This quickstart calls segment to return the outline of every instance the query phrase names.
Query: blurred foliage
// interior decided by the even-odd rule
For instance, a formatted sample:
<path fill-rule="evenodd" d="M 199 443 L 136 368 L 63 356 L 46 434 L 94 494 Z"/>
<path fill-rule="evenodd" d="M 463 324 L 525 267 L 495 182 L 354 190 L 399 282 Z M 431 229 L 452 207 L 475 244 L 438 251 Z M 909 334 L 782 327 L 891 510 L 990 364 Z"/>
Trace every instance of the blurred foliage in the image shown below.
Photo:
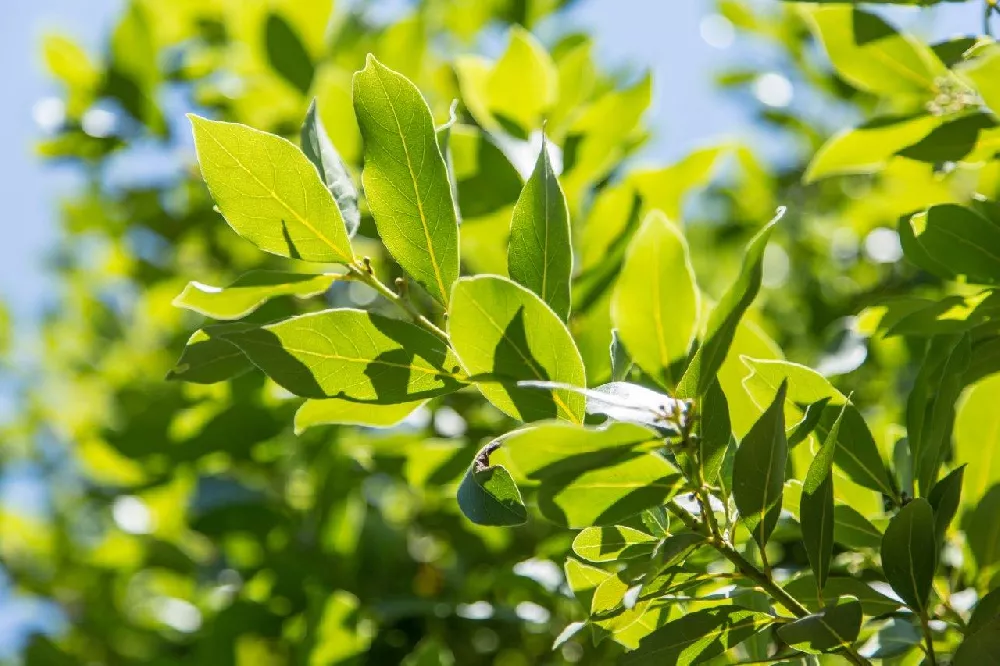
<path fill-rule="evenodd" d="M 359 175 L 364 147 L 352 100 L 352 77 L 370 55 L 417 83 L 439 127 L 460 100 L 448 140 L 460 211 L 462 272 L 505 274 L 511 212 L 536 153 L 541 121 L 558 153 L 576 249 L 571 329 L 592 386 L 611 380 L 611 303 L 629 242 L 650 210 L 682 221 L 706 311 L 737 276 L 744 246 L 781 204 L 789 208 L 764 257 L 764 288 L 719 375 L 737 438 L 743 437 L 765 408 L 741 384 L 749 372 L 737 357 L 786 358 L 818 368 L 859 408 L 903 492 L 926 494 L 906 443 L 931 415 L 946 472 L 968 462 L 961 503 L 934 589 L 949 621 L 969 622 L 968 589 L 981 596 L 993 588 L 999 550 L 992 541 L 1000 468 L 995 464 L 998 343 L 984 282 L 989 256 L 970 275 L 968 247 L 923 234 L 956 203 L 989 224 L 1000 189 L 995 123 L 997 45 L 978 35 L 931 46 L 847 5 L 719 1 L 718 12 L 770 55 L 761 71 L 740 62 L 718 76 L 717 84 L 745 102 L 788 154 L 774 161 L 748 145 L 731 142 L 703 148 L 667 166 L 635 168 L 629 160 L 649 136 L 650 77 L 620 77 L 596 60 L 589 36 L 559 30 L 559 0 L 424 0 L 387 20 L 375 2 L 342 7 L 320 0 L 130 0 L 101 54 L 88 53 L 66 36 L 45 38 L 44 60 L 64 91 L 66 122 L 38 145 L 44 159 L 70 163 L 87 177 L 83 191 L 61 202 L 62 233 L 52 261 L 61 289 L 39 332 L 37 361 L 26 367 L 17 419 L 4 428 L 3 462 L 30 460 L 43 471 L 49 500 L 41 510 L 0 515 L 0 560 L 18 593 L 53 602 L 65 625 L 51 636 L 34 636 L 18 660 L 26 664 L 606 664 L 623 652 L 620 644 L 575 633 L 551 649 L 563 629 L 589 614 L 568 592 L 564 578 L 589 575 L 577 559 L 562 572 L 574 535 L 540 519 L 505 530 L 473 526 L 459 513 L 455 491 L 480 445 L 517 424 L 470 390 L 435 398 L 390 431 L 344 425 L 344 413 L 295 416 L 301 401 L 255 371 L 223 383 L 166 382 L 207 304 L 173 307 L 188 281 L 227 286 L 249 271 L 306 272 L 303 262 L 264 254 L 226 228 L 201 180 L 183 112 L 237 122 L 296 140 L 311 99 L 350 174 Z M 335 279 L 325 292 L 287 290 L 240 320 L 254 325 L 334 306 L 361 306 L 390 315 L 392 307 L 364 284 Z M 883 495 L 837 476 L 837 506 L 880 531 L 893 511 Z M 403 274 L 380 244 L 365 200 L 354 246 L 388 285 Z M 868 635 L 901 636 L 901 654 L 884 663 L 919 664 L 913 622 L 866 611 Z M 808 564 L 799 534 L 783 520 L 768 547 L 770 565 L 798 570 Z M 835 558 L 834 569 L 864 578 L 874 570 L 878 548 L 863 540 Z M 795 86 L 796 104 L 770 107 L 749 95 L 778 72 Z M 113 178 L 142 162 L 163 167 L 158 178 Z M 813 456 L 815 440 L 789 457 L 800 478 Z M 488 37 L 505 39 L 500 57 L 472 55 Z M 962 345 L 968 354 L 960 369 L 938 363 Z M 956 632 L 940 631 L 942 648 L 954 647 Z M 553 37 L 542 43 L 531 33 L 541 23 Z M 431 300 L 414 292 L 413 302 L 431 310 Z"/>

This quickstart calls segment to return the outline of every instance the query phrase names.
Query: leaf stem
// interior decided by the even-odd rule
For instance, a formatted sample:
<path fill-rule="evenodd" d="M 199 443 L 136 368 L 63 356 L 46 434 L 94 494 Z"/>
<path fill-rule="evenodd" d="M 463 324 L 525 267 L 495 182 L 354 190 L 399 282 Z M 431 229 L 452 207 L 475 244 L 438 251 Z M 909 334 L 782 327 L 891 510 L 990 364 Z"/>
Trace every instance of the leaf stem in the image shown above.
<path fill-rule="evenodd" d="M 758 584 L 775 600 L 783 606 L 798 619 L 810 615 L 810 611 L 801 603 L 774 581 L 772 577 L 756 567 L 723 538 L 714 536 L 706 527 L 673 501 L 667 503 L 666 508 L 683 522 L 693 531 L 706 535 L 709 544 L 733 564 L 742 575 Z M 856 666 L 872 666 L 870 661 L 858 654 L 853 647 L 844 647 L 840 652 L 849 661 Z"/>
<path fill-rule="evenodd" d="M 922 630 L 926 644 L 927 650 L 926 650 L 929 666 L 937 666 L 936 656 L 933 645 L 933 640 L 929 624 L 929 619 L 926 610 L 921 610 L 920 614 L 920 618 Z"/>
<path fill-rule="evenodd" d="M 421 313 L 405 298 L 380 281 L 370 269 L 370 262 L 363 265 L 355 262 L 346 266 L 353 277 L 371 287 L 388 300 L 407 313 L 415 323 L 448 344 L 451 344 L 447 333 L 437 326 Z"/>

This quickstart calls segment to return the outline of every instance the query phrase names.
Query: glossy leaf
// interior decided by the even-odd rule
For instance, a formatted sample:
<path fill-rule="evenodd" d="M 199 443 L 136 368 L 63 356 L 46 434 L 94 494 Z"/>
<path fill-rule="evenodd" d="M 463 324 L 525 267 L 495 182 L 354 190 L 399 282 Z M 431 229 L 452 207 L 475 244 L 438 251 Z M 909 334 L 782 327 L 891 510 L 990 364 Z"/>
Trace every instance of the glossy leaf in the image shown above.
<path fill-rule="evenodd" d="M 302 299 L 324 294 L 336 280 L 341 279 L 341 275 L 315 275 L 266 271 L 250 271 L 225 288 L 209 286 L 198 282 L 190 282 L 174 300 L 174 305 L 220 320 L 232 320 L 239 319 L 253 312 L 270 299 L 279 296 L 292 295 Z"/>
<path fill-rule="evenodd" d="M 935 539 L 933 510 L 927 500 L 918 497 L 902 508 L 890 522 L 883 538 L 881 552 L 882 564 L 886 579 L 897 594 L 916 612 L 922 612 L 926 609 L 937 562 L 937 544 Z"/>
<path fill-rule="evenodd" d="M 413 324 L 357 310 L 337 309 L 299 316 L 252 330 L 227 334 L 225 338 L 235 344 L 273 380 L 293 394 L 311 398 L 342 398 L 359 402 L 390 404 L 415 401 L 453 392 L 461 386 L 457 362 L 442 341 Z"/>
<path fill-rule="evenodd" d="M 383 405 L 357 402 L 336 398 L 329 398 L 320 400 L 306 400 L 295 413 L 294 425 L 296 434 L 300 434 L 310 428 L 323 425 L 354 425 L 375 428 L 388 428 L 397 425 L 426 402 L 420 401 Z"/>
<path fill-rule="evenodd" d="M 664 664 L 679 666 L 689 666 L 719 655 L 749 638 L 772 623 L 773 619 L 770 615 L 746 610 L 732 606 L 723 606 L 690 613 L 668 623 L 641 641 L 638 649 L 626 654 L 619 662 L 625 666 L 660 666 Z"/>
<path fill-rule="evenodd" d="M 843 411 L 832 427 L 823 444 L 809 468 L 803 485 L 800 509 L 800 520 L 803 536 L 803 541 L 811 567 L 821 590 L 825 584 L 833 554 L 834 524 L 833 461 Z"/>
<path fill-rule="evenodd" d="M 836 650 L 843 647 L 848 647 L 856 641 L 862 625 L 862 607 L 858 600 L 852 597 L 841 597 L 834 603 L 815 614 L 804 617 L 778 627 L 777 634 L 789 646 L 801 652 L 809 654 L 819 654 Z"/>
<path fill-rule="evenodd" d="M 780 512 L 787 456 L 787 444 L 784 422 L 784 405 L 787 383 L 782 382 L 771 404 L 742 440 L 736 453 L 733 475 L 733 495 L 742 520 L 760 548 L 764 548 L 777 523 Z"/>
<path fill-rule="evenodd" d="M 618 525 L 603 527 L 592 527 L 581 530 L 572 543 L 573 552 L 583 559 L 592 562 L 609 562 L 621 559 L 631 559 L 646 556 L 653 552 L 658 540 L 654 537 L 639 530 Z"/>
<path fill-rule="evenodd" d="M 471 521 L 479 525 L 496 526 L 510 526 L 522 524 L 527 521 L 527 512 L 516 484 L 504 466 L 490 465 L 490 454 L 499 447 L 499 442 L 493 442 L 482 449 L 477 455 L 458 488 L 457 497 L 458 503 L 465 516 Z"/>
<path fill-rule="evenodd" d="M 319 262 L 351 263 L 354 259 L 344 220 L 336 203 L 313 165 L 299 149 L 287 140 L 240 124 L 212 121 L 190 114 L 202 175 L 221 213 L 233 230 L 264 251 L 284 257 Z"/>
<path fill-rule="evenodd" d="M 827 6 L 802 10 L 815 34 L 819 37 L 837 73 L 855 87 L 883 96 L 918 94 L 930 95 L 934 89 L 936 78 L 945 75 L 947 70 L 931 49 L 911 36 L 898 33 L 879 16 L 850 6 Z"/>
<path fill-rule="evenodd" d="M 526 184 L 514 208 L 508 250 L 508 268 L 511 279 L 528 288 L 542 298 L 563 321 L 567 320 L 570 312 L 570 281 L 573 270 L 573 255 L 570 238 L 570 221 L 565 197 L 551 163 L 547 141 L 543 138 L 542 146 L 532 175 Z"/>
<path fill-rule="evenodd" d="M 830 384 L 828 380 L 813 370 L 804 366 L 779 360 L 759 360 L 743 357 L 743 362 L 752 372 L 744 381 L 744 386 L 758 404 L 765 404 L 782 381 L 789 381 L 789 407 L 802 416 L 807 406 L 824 399 L 830 398 L 815 430 L 819 437 L 825 439 L 843 407 L 843 412 L 834 461 L 835 465 L 857 484 L 897 499 L 899 493 L 867 425 L 857 408 L 849 404 L 844 408 L 847 398 Z"/>
<path fill-rule="evenodd" d="M 353 238 L 360 226 L 361 218 L 358 202 L 358 192 L 342 158 L 334 146 L 324 126 L 318 111 L 316 99 L 311 103 L 301 130 L 301 144 L 303 152 L 317 169 L 326 186 L 332 195 L 341 213 L 349 237 Z"/>
<path fill-rule="evenodd" d="M 627 349 L 637 365 L 666 386 L 675 383 L 670 371 L 670 364 L 688 354 L 697 322 L 700 299 L 685 239 L 679 229 L 660 212 L 654 211 L 647 216 L 631 241 L 612 299 L 612 319 Z"/>
<path fill-rule="evenodd" d="M 786 211 L 782 208 L 773 220 L 753 237 L 746 248 L 740 273 L 735 282 L 717 303 L 709 318 L 705 336 L 685 372 L 678 387 L 678 393 L 683 397 L 694 397 L 703 395 L 709 389 L 731 348 L 739 323 L 759 292 L 762 283 L 764 253 L 773 230 Z"/>
<path fill-rule="evenodd" d="M 586 400 L 582 396 L 567 390 L 543 391 L 516 385 L 521 380 L 553 381 L 581 387 L 586 385 L 584 366 L 575 344 L 564 324 L 552 310 L 532 292 L 506 279 L 494 275 L 460 279 L 455 285 L 448 329 L 453 346 L 470 377 L 485 376 L 477 383 L 482 394 L 501 410 L 518 419 L 528 421 L 557 417 L 578 423 L 583 421 Z"/>
<path fill-rule="evenodd" d="M 405 77 L 381 64 L 369 55 L 365 68 L 356 74 L 354 80 L 354 104 L 365 147 L 363 182 L 366 199 L 379 231 L 380 238 L 399 265 L 444 306 L 448 306 L 452 287 L 459 273 L 458 226 L 446 164 L 438 146 L 431 112 L 419 90 Z"/>

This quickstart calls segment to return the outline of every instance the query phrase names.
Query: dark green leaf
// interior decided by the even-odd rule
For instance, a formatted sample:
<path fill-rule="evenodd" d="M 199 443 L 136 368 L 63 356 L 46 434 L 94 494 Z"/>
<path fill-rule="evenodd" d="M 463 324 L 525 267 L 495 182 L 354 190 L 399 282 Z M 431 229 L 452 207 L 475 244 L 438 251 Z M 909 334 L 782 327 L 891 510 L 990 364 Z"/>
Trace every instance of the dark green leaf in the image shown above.
<path fill-rule="evenodd" d="M 902 655 L 914 649 L 922 640 L 921 632 L 909 618 L 890 618 L 875 634 L 870 640 L 874 643 L 873 648 L 870 652 L 866 650 L 865 655 L 872 658 L 883 659 Z M 870 644 L 866 642 L 866 648 Z"/>
<path fill-rule="evenodd" d="M 763 549 L 775 527 L 781 510 L 784 477 L 787 460 L 787 445 L 784 422 L 784 404 L 788 381 L 783 381 L 768 408 L 745 436 L 737 449 L 733 477 L 733 494 L 741 517 L 759 547 Z"/>
<path fill-rule="evenodd" d="M 1000 560 L 1000 530 L 997 530 L 997 517 L 1000 513 L 1000 484 L 992 486 L 978 502 L 973 511 L 965 528 L 966 537 L 979 571 L 983 572 L 988 570 Z"/>
<path fill-rule="evenodd" d="M 769 615 L 730 606 L 713 608 L 694 612 L 668 623 L 641 641 L 638 649 L 625 655 L 620 662 L 623 666 L 689 666 L 719 655 L 749 638 L 773 622 L 773 618 Z"/>
<path fill-rule="evenodd" d="M 1000 224 L 968 208 L 955 204 L 941 204 L 932 207 L 905 220 L 901 224 L 909 227 L 901 232 L 911 243 L 903 245 L 908 258 L 923 269 L 945 278 L 965 276 L 972 282 L 1000 285 Z M 919 248 L 917 252 L 912 251 L 913 244 Z"/>
<path fill-rule="evenodd" d="M 339 309 L 303 315 L 249 331 L 227 333 L 224 337 L 236 345 L 273 380 L 293 394 L 313 398 L 343 398 L 355 401 L 388 404 L 416 401 L 453 392 L 462 386 L 457 362 L 441 340 L 413 324 L 357 310 Z"/>
<path fill-rule="evenodd" d="M 928 501 L 918 497 L 902 508 L 889 524 L 882 541 L 881 555 L 883 568 L 887 580 L 895 592 L 916 612 L 925 612 L 937 563 L 937 546 L 934 529 L 934 513 Z"/>
<path fill-rule="evenodd" d="M 503 466 L 490 466 L 490 454 L 500 446 L 499 442 L 493 441 L 479 452 L 458 488 L 457 497 L 460 508 L 466 517 L 473 523 L 490 526 L 510 526 L 522 524 L 527 521 L 527 512 L 516 484 Z"/>
<path fill-rule="evenodd" d="M 961 161 L 975 149 L 982 130 L 994 129 L 997 125 L 996 121 L 986 113 L 976 112 L 947 121 L 933 130 L 920 140 L 900 151 L 898 155 L 911 159 L 934 163 Z"/>
<path fill-rule="evenodd" d="M 927 497 L 935 513 L 935 533 L 939 541 L 943 540 L 950 525 L 959 508 L 961 497 L 961 493 L 966 465 L 962 465 L 951 472 L 944 478 L 938 481 L 931 489 Z"/>
<path fill-rule="evenodd" d="M 573 269 L 573 255 L 570 238 L 570 222 L 566 199 L 550 160 L 547 140 L 543 138 L 542 146 L 532 176 L 527 182 L 514 208 L 508 250 L 508 265 L 510 277 L 542 298 L 563 321 L 567 321 L 570 311 L 570 281 Z"/>
<path fill-rule="evenodd" d="M 764 251 L 776 225 L 784 213 L 783 207 L 773 220 L 753 237 L 746 248 L 740 273 L 736 281 L 718 302 L 710 315 L 704 339 L 687 368 L 678 386 L 679 397 L 693 398 L 701 396 L 707 392 L 729 352 L 739 323 L 759 292 L 762 283 Z"/>
<path fill-rule="evenodd" d="M 995 617 L 973 634 L 967 636 L 955 652 L 951 662 L 951 666 L 991 666 L 997 663 L 997 658 L 1000 653 L 1000 618 Z"/>
<path fill-rule="evenodd" d="M 266 22 L 266 46 L 268 59 L 271 65 L 282 77 L 303 94 L 307 94 L 311 86 L 315 68 L 311 58 L 302 41 L 292 26 L 280 15 L 269 12 Z"/>
<path fill-rule="evenodd" d="M 832 467 L 843 411 L 833 425 L 823 444 L 809 468 L 803 486 L 800 508 L 800 523 L 809 562 L 821 591 L 824 586 L 827 578 L 833 553 L 834 535 L 834 500 Z"/>
<path fill-rule="evenodd" d="M 843 504 L 839 504 L 834 507 L 834 541 L 851 549 L 859 549 L 866 548 L 876 550 L 881 547 L 883 533 L 862 515 L 850 506 Z"/>
<path fill-rule="evenodd" d="M 966 635 L 972 635 L 984 628 L 1000 616 L 1000 588 L 993 590 L 977 601 L 977 602 L 967 626 L 966 631 Z"/>
<path fill-rule="evenodd" d="M 244 331 L 254 329 L 251 325 L 237 323 L 211 326 L 196 331 L 189 339 L 177 363 L 167 376 L 168 380 L 178 380 L 202 384 L 211 384 L 227 380 L 245 373 L 253 369 L 253 364 L 236 345 L 224 339 L 223 335 L 228 332 Z"/>
<path fill-rule="evenodd" d="M 459 274 L 458 226 L 447 167 L 438 145 L 431 112 L 420 92 L 406 77 L 386 67 L 369 55 L 364 69 L 354 75 L 354 105 L 365 146 L 363 181 L 365 195 L 383 243 L 402 268 L 443 305 L 448 306 L 452 287 Z"/>
<path fill-rule="evenodd" d="M 317 104 L 315 98 L 311 103 L 301 130 L 301 144 L 304 154 L 316 167 L 326 186 L 332 195 L 341 213 L 349 238 L 353 238 L 360 224 L 361 217 L 358 205 L 358 192 L 343 160 L 331 141 L 318 113 Z"/>
<path fill-rule="evenodd" d="M 814 614 L 778 627 L 777 632 L 779 637 L 792 648 L 808 654 L 819 654 L 850 646 L 856 641 L 861 628 L 863 616 L 862 607 L 858 600 L 850 596 L 838 598 L 835 603 Z"/>
<path fill-rule="evenodd" d="M 900 602 L 881 593 L 857 578 L 849 577 L 832 577 L 827 579 L 824 590 L 824 598 L 835 598 L 845 596 L 855 597 L 860 601 L 864 614 L 870 616 L 879 616 L 894 612 L 902 606 Z M 819 601 L 816 579 L 813 574 L 804 574 L 786 583 L 783 587 L 811 611 L 818 612 L 825 605 Z"/>

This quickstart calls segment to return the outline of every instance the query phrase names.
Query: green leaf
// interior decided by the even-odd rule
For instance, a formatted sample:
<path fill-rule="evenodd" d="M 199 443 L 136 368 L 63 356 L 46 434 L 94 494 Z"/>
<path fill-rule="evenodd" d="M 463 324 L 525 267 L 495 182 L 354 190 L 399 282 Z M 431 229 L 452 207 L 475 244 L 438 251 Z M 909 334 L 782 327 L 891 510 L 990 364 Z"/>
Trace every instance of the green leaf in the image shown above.
<path fill-rule="evenodd" d="M 821 591 L 829 574 L 830 563 L 833 555 L 834 531 L 834 499 L 832 465 L 843 412 L 842 410 L 809 468 L 803 486 L 800 508 L 800 523 L 808 559 Z"/>
<path fill-rule="evenodd" d="M 686 242 L 680 230 L 660 212 L 654 211 L 647 216 L 631 241 L 612 298 L 611 309 L 613 322 L 631 356 L 639 367 L 666 386 L 673 385 L 674 379 L 670 373 L 670 365 L 688 353 L 694 335 L 700 304 L 700 298 Z"/>
<path fill-rule="evenodd" d="M 655 570 L 662 572 L 682 563 L 684 559 L 700 546 L 706 544 L 706 539 L 704 535 L 693 532 L 683 532 L 667 537 L 657 550 L 651 564 Z"/>
<path fill-rule="evenodd" d="M 1000 515 L 1000 485 L 993 485 L 977 502 L 975 507 L 965 526 L 965 532 L 968 544 L 979 572 L 982 573 L 990 571 L 1000 560 L 1000 530 L 997 530 L 997 515 Z"/>
<path fill-rule="evenodd" d="M 978 53 L 977 57 L 959 66 L 957 70 L 964 79 L 970 83 L 979 94 L 985 104 L 993 111 L 995 115 L 1000 116 L 1000 48 L 994 43 Z"/>
<path fill-rule="evenodd" d="M 239 124 L 212 121 L 190 114 L 195 143 L 203 177 L 221 213 L 234 231 L 264 251 L 284 257 L 320 262 L 352 263 L 354 258 L 344 221 L 336 204 L 313 165 L 297 147 L 285 139 Z"/>
<path fill-rule="evenodd" d="M 773 220 L 753 237 L 746 248 L 740 273 L 736 281 L 718 302 L 710 315 L 704 339 L 687 368 L 678 387 L 680 397 L 694 398 L 702 395 L 709 389 L 731 348 L 739 323 L 759 292 L 762 283 L 764 251 L 776 225 L 786 210 L 782 208 Z"/>
<path fill-rule="evenodd" d="M 582 422 L 585 412 L 585 397 L 566 390 L 545 391 L 517 386 L 518 381 L 529 380 L 552 381 L 583 387 L 586 383 L 583 361 L 567 328 L 554 312 L 534 293 L 504 278 L 493 276 L 480 276 L 472 278 L 463 278 L 455 284 L 448 328 L 453 347 L 470 376 L 489 375 L 477 384 L 484 396 L 505 413 L 524 421 L 557 417 L 578 423 Z"/>
<path fill-rule="evenodd" d="M 609 562 L 622 559 L 631 559 L 646 556 L 652 553 L 658 541 L 655 537 L 633 528 L 618 525 L 602 527 L 590 527 L 583 530 L 577 535 L 572 544 L 573 551 L 583 559 L 592 562 Z"/>
<path fill-rule="evenodd" d="M 387 428 L 397 425 L 427 401 L 418 401 L 384 405 L 354 402 L 337 398 L 330 398 L 321 400 L 306 400 L 296 412 L 294 422 L 295 433 L 300 434 L 310 428 L 322 425 L 353 425 L 376 428 Z"/>
<path fill-rule="evenodd" d="M 923 269 L 945 278 L 965 276 L 972 282 L 1000 285 L 1000 224 L 968 208 L 955 204 L 940 204 L 914 215 L 900 224 L 910 227 L 901 231 L 911 238 L 919 249 L 916 253 L 907 251 L 907 257 Z"/>
<path fill-rule="evenodd" d="M 824 589 L 824 597 L 829 598 L 848 596 L 857 598 L 860 602 L 864 614 L 870 616 L 886 615 L 897 610 L 902 604 L 898 601 L 877 591 L 861 580 L 851 577 L 832 577 L 827 579 Z M 786 583 L 783 587 L 810 610 L 816 613 L 824 607 L 818 596 L 818 589 L 814 574 L 803 574 Z"/>
<path fill-rule="evenodd" d="M 870 658 L 885 659 L 891 657 L 900 656 L 912 651 L 923 639 L 920 631 L 908 618 L 890 618 L 875 634 L 870 640 L 875 643 L 870 653 L 866 650 L 866 656 Z M 866 648 L 870 643 L 866 642 Z"/>
<path fill-rule="evenodd" d="M 726 453 L 733 438 L 727 398 L 717 380 L 710 386 L 706 393 L 701 407 L 702 411 L 700 424 L 699 451 L 699 462 L 702 467 L 702 474 L 707 482 L 714 484 L 722 468 Z"/>
<path fill-rule="evenodd" d="M 492 214 L 514 204 L 520 195 L 523 186 L 521 176 L 489 134 L 475 127 L 458 123 L 451 128 L 449 146 L 458 193 L 458 200 L 462 214 L 467 221 Z M 504 219 L 504 227 L 510 227 Z"/>
<path fill-rule="evenodd" d="M 861 603 L 854 597 L 841 597 L 833 604 L 816 613 L 778 627 L 777 633 L 780 638 L 791 647 L 801 652 L 809 654 L 819 654 L 832 651 L 849 646 L 855 642 L 860 632 L 863 616 Z"/>
<path fill-rule="evenodd" d="M 787 444 L 784 421 L 784 403 L 788 382 L 782 382 L 771 404 L 742 440 L 736 453 L 733 475 L 733 495 L 742 520 L 761 549 L 765 546 L 777 523 L 781 509 L 784 478 L 787 461 Z"/>
<path fill-rule="evenodd" d="M 952 521 L 958 510 L 961 499 L 961 493 L 966 465 L 962 465 L 951 472 L 944 478 L 938 481 L 931 489 L 927 497 L 935 513 L 935 533 L 939 541 L 943 540 Z"/>
<path fill-rule="evenodd" d="M 638 650 L 627 653 L 619 662 L 624 666 L 689 666 L 719 655 L 749 638 L 772 623 L 773 619 L 770 615 L 741 609 L 737 607 L 730 606 L 707 609 L 694 612 L 668 623 L 641 641 Z"/>
<path fill-rule="evenodd" d="M 991 591 L 983 597 L 978 600 L 968 623 L 966 630 L 968 635 L 972 635 L 984 628 L 1000 616 L 1000 588 Z"/>
<path fill-rule="evenodd" d="M 201 329 L 191 335 L 175 367 L 169 372 L 167 379 L 203 384 L 212 384 L 230 379 L 245 373 L 253 369 L 253 365 L 240 349 L 223 337 L 226 332 L 253 330 L 253 325 L 238 323 L 209 326 Z"/>
<path fill-rule="evenodd" d="M 603 615 L 611 612 L 623 605 L 624 597 L 630 586 L 628 581 L 624 580 L 621 572 L 606 578 L 594 591 L 590 613 L 593 616 Z"/>
<path fill-rule="evenodd" d="M 542 514 L 554 523 L 573 529 L 617 524 L 647 509 L 663 504 L 683 489 L 684 479 L 675 466 L 656 453 L 620 452 L 611 462 L 582 471 L 547 472 L 538 492 L 538 505 Z"/>
<path fill-rule="evenodd" d="M 490 455 L 502 444 L 495 440 L 482 449 L 477 455 L 458 488 L 457 497 L 459 505 L 464 515 L 472 522 L 479 525 L 494 526 L 511 526 L 523 524 L 527 519 L 527 512 L 516 484 L 504 466 L 490 466 Z"/>
<path fill-rule="evenodd" d="M 369 55 L 364 69 L 354 75 L 354 106 L 365 145 L 363 180 L 365 195 L 383 243 L 401 267 L 443 305 L 448 306 L 451 287 L 459 273 L 458 225 L 447 168 L 437 142 L 433 120 L 429 107 L 416 86 L 400 74 L 387 68 Z"/>
<path fill-rule="evenodd" d="M 967 636 L 955 652 L 951 662 L 951 666 L 984 666 L 988 664 L 995 664 L 997 656 L 1000 652 L 1000 618 L 995 618 L 975 633 Z"/>
<path fill-rule="evenodd" d="M 831 61 L 839 76 L 857 88 L 882 96 L 910 95 L 917 94 L 928 98 L 934 93 L 936 78 L 947 75 L 947 69 L 929 47 L 911 36 L 899 33 L 877 15 L 848 6 L 800 8 L 814 32 L 823 44 Z"/>
<path fill-rule="evenodd" d="M 234 343 L 273 380 L 293 394 L 310 398 L 341 398 L 358 402 L 393 404 L 420 400 L 453 392 L 461 386 L 457 363 L 445 344 L 436 337 L 413 324 L 358 310 L 337 309 L 299 316 L 259 328 L 225 335 L 226 339 Z"/>
<path fill-rule="evenodd" d="M 310 635 L 315 637 L 310 651 L 308 665 L 313 666 L 332 664 L 347 664 L 365 654 L 368 650 L 372 641 L 371 633 L 365 629 L 365 624 L 362 620 L 358 598 L 346 591 L 335 590 L 326 600 L 315 626 L 309 628 Z"/>
<path fill-rule="evenodd" d="M 883 537 L 883 533 L 866 518 L 851 506 L 844 504 L 837 504 L 834 508 L 834 541 L 851 549 L 880 549 Z"/>
<path fill-rule="evenodd" d="M 308 51 L 293 27 L 281 16 L 275 13 L 268 13 L 266 21 L 265 34 L 267 57 L 273 69 L 302 94 L 307 94 L 311 86 L 315 68 Z"/>
<path fill-rule="evenodd" d="M 567 321 L 570 310 L 570 282 L 573 269 L 573 255 L 570 238 L 569 214 L 565 197 L 551 163 L 546 140 L 543 136 L 542 146 L 532 176 L 527 182 L 514 208 L 508 250 L 508 265 L 510 278 L 528 288 L 542 298 L 563 321 Z"/>
<path fill-rule="evenodd" d="M 873 173 L 885 167 L 888 161 L 904 149 L 918 142 L 941 125 L 940 117 L 922 114 L 914 116 L 881 118 L 870 121 L 856 128 L 844 130 L 830 138 L 816 153 L 810 162 L 803 179 L 807 183 L 812 183 L 824 178 L 837 175 Z"/>
<path fill-rule="evenodd" d="M 335 201 L 341 213 L 349 238 L 353 238 L 360 225 L 361 217 L 358 205 L 358 192 L 342 158 L 334 146 L 323 124 L 318 111 L 316 99 L 311 103 L 301 130 L 301 144 L 303 152 L 316 168 Z"/>
<path fill-rule="evenodd" d="M 933 164 L 948 162 L 959 162 L 970 156 L 982 140 L 987 142 L 987 147 L 993 143 L 989 140 L 998 123 L 988 114 L 981 112 L 971 112 L 946 120 L 923 138 L 899 151 L 900 156 Z M 976 155 L 974 154 L 969 159 L 976 162 Z"/>
<path fill-rule="evenodd" d="M 292 295 L 302 299 L 324 294 L 336 280 L 341 279 L 341 275 L 315 275 L 267 271 L 251 271 L 239 277 L 236 281 L 226 288 L 215 287 L 191 281 L 174 300 L 172 304 L 219 320 L 232 320 L 239 319 L 253 312 L 270 299 L 279 296 Z"/>
<path fill-rule="evenodd" d="M 887 580 L 894 591 L 917 613 L 925 612 L 937 563 L 937 546 L 934 529 L 934 514 L 929 501 L 918 497 L 902 508 L 890 522 L 882 541 L 881 556 L 883 569 Z"/>
<path fill-rule="evenodd" d="M 564 568 L 567 584 L 576 598 L 588 612 L 591 609 L 595 590 L 603 582 L 613 574 L 602 569 L 581 562 L 571 558 L 566 561 Z"/>
<path fill-rule="evenodd" d="M 833 461 L 852 481 L 866 488 L 878 491 L 898 500 L 899 493 L 870 431 L 860 412 L 823 376 L 811 369 L 801 365 L 779 360 L 761 360 L 743 357 L 742 361 L 752 372 L 744 381 L 744 386 L 757 404 L 765 404 L 782 381 L 789 381 L 788 407 L 803 417 L 807 407 L 818 401 L 830 398 L 814 431 L 824 441 L 840 412 L 844 411 Z"/>
<path fill-rule="evenodd" d="M 967 507 L 975 507 L 989 488 L 1000 482 L 1000 408 L 1000 374 L 995 374 L 979 381 L 968 389 L 958 404 L 954 430 L 955 462 L 966 466 L 962 492 L 962 504 Z"/>
<path fill-rule="evenodd" d="M 993 290 L 984 290 L 978 293 L 967 296 L 950 296 L 935 302 L 926 303 L 920 306 L 913 304 L 910 312 L 901 316 L 886 329 L 885 336 L 906 335 L 916 337 L 926 337 L 961 334 L 1000 317 L 1000 292 Z"/>

